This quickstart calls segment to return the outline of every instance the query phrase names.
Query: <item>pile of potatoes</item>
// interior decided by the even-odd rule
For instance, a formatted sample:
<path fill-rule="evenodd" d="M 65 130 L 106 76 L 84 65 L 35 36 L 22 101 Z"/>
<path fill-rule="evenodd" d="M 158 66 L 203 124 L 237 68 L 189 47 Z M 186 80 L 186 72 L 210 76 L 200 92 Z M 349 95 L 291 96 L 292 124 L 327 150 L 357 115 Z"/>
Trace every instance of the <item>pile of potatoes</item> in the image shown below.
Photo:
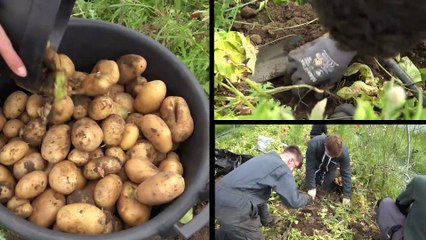
<path fill-rule="evenodd" d="M 142 75 L 148 64 L 142 56 L 131 54 L 125 55 L 116 60 L 100 60 L 90 73 L 76 71 L 73 63 L 69 57 L 47 48 L 44 63 L 52 73 L 65 75 L 65 84 L 54 88 L 65 86 L 66 94 L 62 98 L 38 95 L 29 95 L 22 91 L 16 91 L 8 96 L 0 112 L 0 202 L 16 214 L 37 225 L 68 233 L 91 234 L 101 234 L 114 232 L 144 223 L 150 219 L 152 207 L 170 202 L 183 193 L 185 186 L 182 163 L 176 151 L 179 145 L 193 133 L 194 125 L 187 103 L 181 96 L 166 96 L 166 84 L 160 80 L 147 81 Z"/>

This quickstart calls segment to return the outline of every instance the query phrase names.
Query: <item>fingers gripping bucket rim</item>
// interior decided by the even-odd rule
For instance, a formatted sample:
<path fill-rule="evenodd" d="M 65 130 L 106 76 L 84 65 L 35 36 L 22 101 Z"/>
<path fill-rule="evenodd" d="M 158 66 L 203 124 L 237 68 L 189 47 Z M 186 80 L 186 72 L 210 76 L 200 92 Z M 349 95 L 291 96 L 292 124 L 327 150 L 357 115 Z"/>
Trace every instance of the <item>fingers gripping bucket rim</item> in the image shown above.
<path fill-rule="evenodd" d="M 148 65 L 145 75 L 149 80 L 160 79 L 164 80 L 168 88 L 167 96 L 174 95 L 185 97 L 191 111 L 195 126 L 193 135 L 181 145 L 177 151 L 184 167 L 185 189 L 183 194 L 165 207 L 155 216 L 145 224 L 115 233 L 92 236 L 63 233 L 39 227 L 22 218 L 16 216 L 10 211 L 0 204 L 0 224 L 28 239 L 74 239 L 89 240 L 102 239 L 106 240 L 113 239 L 145 239 L 159 234 L 163 235 L 172 230 L 178 221 L 193 205 L 198 200 L 200 193 L 204 190 L 209 174 L 209 110 L 207 98 L 196 79 L 181 61 L 167 49 L 157 42 L 142 34 L 119 25 L 94 20 L 80 19 L 71 19 L 58 51 L 67 54 L 75 63 L 77 69 L 89 70 L 95 65 L 96 61 L 103 58 L 116 59 L 123 54 L 132 53 L 140 54 L 146 58 Z M 16 89 L 4 89 L 3 94 L 7 94 Z M 0 87 L 3 89 L 2 85 L 10 86 L 10 83 L 0 83 Z"/>

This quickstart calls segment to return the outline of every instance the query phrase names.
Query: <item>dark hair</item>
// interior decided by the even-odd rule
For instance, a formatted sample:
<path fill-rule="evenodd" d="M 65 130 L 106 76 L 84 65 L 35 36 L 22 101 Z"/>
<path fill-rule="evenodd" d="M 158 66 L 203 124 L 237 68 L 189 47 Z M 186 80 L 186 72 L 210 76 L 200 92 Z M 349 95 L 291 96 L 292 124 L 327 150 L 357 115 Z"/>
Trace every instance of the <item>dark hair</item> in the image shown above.
<path fill-rule="evenodd" d="M 284 149 L 283 153 L 290 153 L 297 157 L 296 158 L 296 159 L 299 164 L 298 165 L 296 168 L 300 169 L 303 165 L 303 156 L 298 146 L 294 145 L 289 145 Z"/>
<path fill-rule="evenodd" d="M 343 143 L 341 139 L 338 136 L 334 135 L 330 135 L 325 138 L 325 146 L 328 151 L 328 152 L 330 155 L 330 157 L 339 157 L 342 153 L 343 147 Z"/>
<path fill-rule="evenodd" d="M 330 33 L 333 38 L 338 41 L 343 48 L 357 51 L 361 55 L 370 55 L 380 57 L 392 57 L 398 53 L 406 51 L 415 44 L 426 38 L 426 0 L 320 0 L 312 0 L 311 3 L 318 15 L 321 23 Z"/>

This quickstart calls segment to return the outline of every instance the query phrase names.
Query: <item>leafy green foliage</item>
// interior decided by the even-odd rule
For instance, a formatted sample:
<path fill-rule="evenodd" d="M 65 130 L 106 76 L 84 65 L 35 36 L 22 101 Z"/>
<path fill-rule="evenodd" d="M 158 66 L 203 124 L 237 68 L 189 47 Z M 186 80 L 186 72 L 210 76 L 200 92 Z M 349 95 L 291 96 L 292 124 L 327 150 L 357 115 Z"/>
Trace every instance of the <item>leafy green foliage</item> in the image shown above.
<path fill-rule="evenodd" d="M 350 208 L 343 206 L 340 202 L 326 197 L 316 200 L 316 208 L 311 211 L 302 209 L 313 207 L 309 205 L 299 210 L 286 209 L 281 203 L 277 194 L 273 193 L 268 201 L 269 208 L 272 215 L 280 221 L 275 228 L 262 228 L 265 239 L 282 239 L 285 234 L 288 239 L 304 239 L 308 240 L 321 239 L 354 239 L 355 235 L 350 226 L 357 225 L 370 229 L 375 229 L 375 220 L 372 214 L 374 205 L 377 200 L 386 197 L 396 198 L 415 174 L 426 174 L 426 149 L 423 144 L 426 139 L 426 125 L 327 125 L 329 134 L 336 134 L 340 136 L 349 150 L 351 166 L 353 189 Z M 215 138 L 215 147 L 227 149 L 238 154 L 245 154 L 258 155 L 262 153 L 257 150 L 257 143 L 259 135 L 272 138 L 273 142 L 267 150 L 279 152 L 283 150 L 279 143 L 294 144 L 301 148 L 302 152 L 306 152 L 306 145 L 309 140 L 309 133 L 312 125 L 276 125 L 225 125 L 228 134 Z M 306 236 L 295 225 L 303 223 L 312 222 L 314 215 L 317 222 L 311 227 L 320 226 L 326 230 L 313 229 L 313 236 Z M 304 169 L 293 171 L 294 177 L 299 188 L 303 187 L 305 174 Z M 407 127 L 410 133 L 411 139 L 410 147 L 408 150 L 407 137 Z M 407 149 L 411 154 L 408 160 Z M 224 128 L 220 124 L 215 128 Z"/>
<path fill-rule="evenodd" d="M 354 98 L 364 93 L 364 94 L 368 96 L 372 96 L 377 95 L 378 91 L 379 91 L 378 84 L 379 79 L 374 76 L 371 70 L 367 65 L 358 63 L 354 63 L 348 67 L 344 75 L 346 77 L 358 74 L 359 80 L 355 81 L 350 87 L 344 87 L 338 90 L 337 93 L 338 96 L 344 99 L 349 99 Z"/>

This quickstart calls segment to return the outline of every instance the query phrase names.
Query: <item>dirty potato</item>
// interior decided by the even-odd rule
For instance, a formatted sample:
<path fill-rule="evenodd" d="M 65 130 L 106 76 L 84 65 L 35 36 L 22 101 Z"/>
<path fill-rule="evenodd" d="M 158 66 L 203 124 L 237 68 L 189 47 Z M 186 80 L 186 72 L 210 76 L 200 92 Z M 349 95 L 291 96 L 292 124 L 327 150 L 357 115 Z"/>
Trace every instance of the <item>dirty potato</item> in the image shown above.
<path fill-rule="evenodd" d="M 126 160 L 125 169 L 126 173 L 128 177 L 132 182 L 136 183 L 140 183 L 151 177 L 155 175 L 159 172 L 159 169 L 151 162 L 147 160 L 136 158 L 132 158 L 127 161 Z"/>
<path fill-rule="evenodd" d="M 71 147 L 71 141 L 70 137 L 71 133 L 71 129 L 69 125 L 65 124 L 55 125 L 49 128 L 45 135 L 45 136 L 42 142 L 41 149 L 41 154 L 44 159 L 50 162 L 55 163 L 65 159 L 67 156 Z"/>
<path fill-rule="evenodd" d="M 17 140 L 11 141 L 2 147 L 0 151 L 0 163 L 8 166 L 12 165 L 24 157 L 27 153 L 29 149 L 29 147 L 27 143 L 19 139 L 15 139 Z"/>
<path fill-rule="evenodd" d="M 37 118 L 29 121 L 29 123 L 23 128 L 23 132 L 22 137 L 30 146 L 35 147 L 39 146 L 42 142 L 43 138 L 46 133 L 47 129 L 46 126 L 41 118 Z"/>
<path fill-rule="evenodd" d="M 179 156 L 174 152 L 169 152 L 167 155 L 166 159 L 162 160 L 160 164 L 159 169 L 164 172 L 168 171 L 176 173 L 182 176 L 183 174 L 183 167 L 181 163 L 180 162 Z"/>
<path fill-rule="evenodd" d="M 72 162 L 74 163 L 79 167 L 80 167 L 86 164 L 89 160 L 89 152 L 79 150 L 75 148 L 69 152 L 67 159 Z"/>
<path fill-rule="evenodd" d="M 47 180 L 47 175 L 45 172 L 38 170 L 29 173 L 25 175 L 20 179 L 16 185 L 15 192 L 16 197 L 23 199 L 30 199 L 35 197 L 41 194 L 46 189 L 48 181 Z"/>
<path fill-rule="evenodd" d="M 97 123 L 93 120 L 89 118 L 83 118 L 76 121 L 73 125 L 71 136 L 71 140 L 74 147 L 82 151 L 90 152 L 94 150 L 99 147 L 103 140 L 103 134 L 102 130 Z"/>
<path fill-rule="evenodd" d="M 48 119 L 49 123 L 54 124 L 61 124 L 66 122 L 71 119 L 72 116 L 74 112 L 74 104 L 71 98 L 72 97 L 67 96 L 66 97 L 60 100 L 56 101 L 53 102 L 51 110 L 48 116 Z"/>
<path fill-rule="evenodd" d="M 123 135 L 122 139 L 120 143 L 120 147 L 124 150 L 127 150 L 134 146 L 136 144 L 137 140 L 139 137 L 139 128 L 134 124 L 130 123 L 126 123 L 125 126 Z"/>
<path fill-rule="evenodd" d="M 5 203 L 11 199 L 13 197 L 15 188 L 16 182 L 11 173 L 7 168 L 2 165 L 0 165 L 0 203 Z"/>
<path fill-rule="evenodd" d="M 101 207 L 102 208 L 109 208 L 113 207 L 116 202 L 119 198 L 122 187 L 122 182 L 119 176 L 115 174 L 110 174 L 99 180 L 95 187 L 94 194 L 94 198 L 97 206 Z"/>
<path fill-rule="evenodd" d="M 22 199 L 16 198 L 14 195 L 7 203 L 7 208 L 11 210 L 11 211 L 15 213 L 15 215 L 25 218 L 29 217 L 32 213 L 33 212 L 33 208 L 29 200 L 27 199 Z"/>
<path fill-rule="evenodd" d="M 80 169 L 72 162 L 67 160 L 65 160 L 55 164 L 51 170 L 49 174 L 49 184 L 52 189 L 62 194 L 67 195 L 71 193 L 76 190 L 79 184 L 78 182 L 79 178 L 79 173 Z"/>
<path fill-rule="evenodd" d="M 152 114 L 148 114 L 143 116 L 141 125 L 141 129 L 143 134 L 153 145 L 159 152 L 166 153 L 171 150 L 173 145 L 172 138 L 170 130 L 164 121 L 159 117 Z"/>
<path fill-rule="evenodd" d="M 75 203 L 66 205 L 59 209 L 56 218 L 56 222 L 60 230 L 64 232 L 71 233 L 79 234 L 96 235 L 102 233 L 105 227 L 106 221 L 106 217 L 102 210 L 93 205 L 85 203 Z"/>
<path fill-rule="evenodd" d="M 107 156 L 114 157 L 118 159 L 120 162 L 123 166 L 127 159 L 127 156 L 125 152 L 119 147 L 111 147 L 106 149 L 105 154 Z"/>
<path fill-rule="evenodd" d="M 153 163 L 157 156 L 157 152 L 153 145 L 147 140 L 142 140 L 138 142 L 135 145 L 127 151 L 127 155 L 131 158 L 137 158 L 147 160 Z"/>
<path fill-rule="evenodd" d="M 130 82 L 131 81 L 136 79 L 136 77 L 141 75 L 145 70 L 147 66 L 147 61 L 142 56 L 135 54 L 128 54 L 121 56 L 117 61 L 117 62 L 120 74 L 119 84 L 125 84 Z"/>
<path fill-rule="evenodd" d="M 73 115 L 72 115 L 74 119 L 78 119 L 77 120 L 88 116 L 88 110 L 90 102 L 91 102 L 91 98 L 87 96 L 81 95 L 73 95 L 72 98 L 74 106 Z"/>
<path fill-rule="evenodd" d="M 116 114 L 113 114 L 109 116 L 102 122 L 102 128 L 104 136 L 104 143 L 108 146 L 116 146 L 120 145 L 121 142 L 123 137 L 126 123 L 122 117 Z"/>
<path fill-rule="evenodd" d="M 45 101 L 42 96 L 37 94 L 32 94 L 34 95 L 29 96 L 27 101 L 26 104 L 26 111 L 31 118 L 36 118 L 40 116 L 39 113 L 40 109 L 42 108 L 45 103 Z"/>
<path fill-rule="evenodd" d="M 188 106 L 185 100 L 181 97 L 173 96 L 169 96 L 171 97 L 166 97 L 161 105 L 160 110 L 160 116 L 165 122 L 169 128 L 172 134 L 172 138 L 174 142 L 182 142 L 186 140 L 192 133 L 194 129 L 194 123 Z"/>
<path fill-rule="evenodd" d="M 26 109 L 26 104 L 28 97 L 26 93 L 22 91 L 19 90 L 14 92 L 8 96 L 4 103 L 3 108 L 3 113 L 6 118 L 10 119 L 14 119 L 19 117 Z"/>
<path fill-rule="evenodd" d="M 95 180 L 105 176 L 112 173 L 117 173 L 119 172 L 121 168 L 121 164 L 119 160 L 117 158 L 113 157 L 106 156 L 104 157 L 98 158 L 90 160 L 84 167 L 84 169 L 83 173 L 86 179 L 89 180 Z"/>
<path fill-rule="evenodd" d="M 61 193 L 57 192 L 52 189 L 48 189 L 34 199 L 32 203 L 33 209 L 31 216 L 29 216 L 28 220 L 33 223 L 39 226 L 44 227 L 48 227 L 54 223 L 56 219 L 56 215 L 61 207 L 65 206 L 65 197 Z"/>
<path fill-rule="evenodd" d="M 3 133 L 6 137 L 11 138 L 13 138 L 19 136 L 19 134 L 22 128 L 24 128 L 25 125 L 21 120 L 17 119 L 9 119 L 4 125 L 3 129 Z"/>
<path fill-rule="evenodd" d="M 151 213 L 151 207 L 146 205 L 139 202 L 135 199 L 135 193 L 137 185 L 128 181 L 124 182 L 121 194 L 117 203 L 117 211 L 124 223 L 130 226 L 134 226 L 145 223 L 149 220 Z"/>
<path fill-rule="evenodd" d="M 156 111 L 160 108 L 162 102 L 166 95 L 166 86 L 163 81 L 159 80 L 155 80 L 146 83 L 142 85 L 135 99 L 134 104 L 134 109 L 138 112 L 144 114 L 152 113 Z"/>
<path fill-rule="evenodd" d="M 46 161 L 41 157 L 41 154 L 37 152 L 34 152 L 28 155 L 27 155 L 18 161 L 13 165 L 13 174 L 18 181 L 20 179 L 26 174 L 33 171 L 38 170 L 42 170 L 44 169 L 46 165 Z"/>

